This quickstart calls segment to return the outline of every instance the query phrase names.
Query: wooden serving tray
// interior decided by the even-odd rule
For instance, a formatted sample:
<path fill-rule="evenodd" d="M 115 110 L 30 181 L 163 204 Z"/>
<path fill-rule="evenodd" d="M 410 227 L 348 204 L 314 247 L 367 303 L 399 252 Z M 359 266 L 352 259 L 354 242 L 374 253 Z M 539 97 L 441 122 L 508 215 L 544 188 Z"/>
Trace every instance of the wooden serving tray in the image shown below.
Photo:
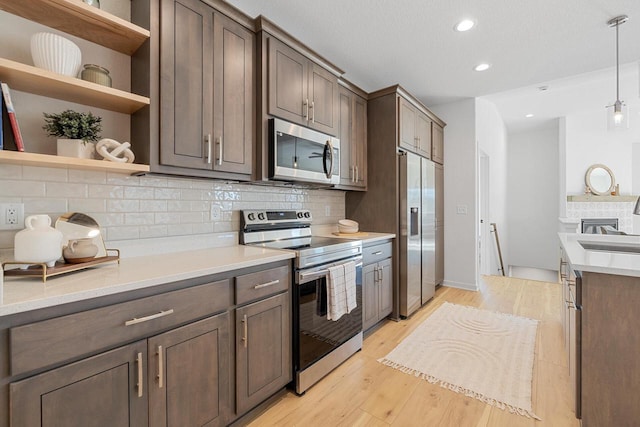
<path fill-rule="evenodd" d="M 90 267 L 108 262 L 119 262 L 120 258 L 120 253 L 118 249 L 107 249 L 107 256 L 93 258 L 84 262 L 70 263 L 56 262 L 55 267 L 48 267 L 46 263 L 33 263 L 21 261 L 14 261 L 4 262 L 2 265 L 5 277 L 15 276 L 16 277 L 42 277 L 42 281 L 45 282 L 47 278 L 71 272 L 85 269 Z M 25 269 L 16 268 L 6 270 L 4 266 L 11 265 L 24 265 L 29 264 L 31 265 Z M 115 255 L 108 255 L 109 252 L 115 252 Z"/>
<path fill-rule="evenodd" d="M 334 235 L 342 237 L 364 237 L 369 235 L 369 233 L 367 232 L 344 233 L 337 232 L 333 232 Z"/>

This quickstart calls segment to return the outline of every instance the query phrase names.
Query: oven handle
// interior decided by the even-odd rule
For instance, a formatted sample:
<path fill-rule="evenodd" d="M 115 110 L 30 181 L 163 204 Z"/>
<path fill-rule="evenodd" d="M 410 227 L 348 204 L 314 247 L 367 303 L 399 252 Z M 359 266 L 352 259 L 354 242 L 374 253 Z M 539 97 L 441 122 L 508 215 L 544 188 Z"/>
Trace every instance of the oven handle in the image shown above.
<path fill-rule="evenodd" d="M 316 279 L 327 275 L 329 271 L 328 268 L 322 268 L 324 269 L 309 272 L 307 273 L 299 273 L 299 277 L 298 284 L 303 284 Z M 363 263 L 362 262 L 361 257 L 356 258 L 357 263 L 356 261 L 355 268 L 362 267 Z M 341 263 L 330 266 L 337 266 L 345 263 Z"/>

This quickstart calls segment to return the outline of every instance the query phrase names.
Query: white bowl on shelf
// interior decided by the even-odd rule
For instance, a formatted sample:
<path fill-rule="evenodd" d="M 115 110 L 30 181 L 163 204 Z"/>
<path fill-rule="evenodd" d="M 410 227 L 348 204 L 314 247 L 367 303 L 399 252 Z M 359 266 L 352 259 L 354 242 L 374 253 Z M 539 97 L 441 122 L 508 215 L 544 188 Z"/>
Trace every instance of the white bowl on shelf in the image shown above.
<path fill-rule="evenodd" d="M 80 48 L 70 40 L 56 34 L 44 32 L 40 32 L 34 34 L 31 38 L 31 51 L 33 62 L 36 67 L 40 68 L 70 77 L 77 77 L 80 70 L 82 61 Z"/>
<path fill-rule="evenodd" d="M 357 233 L 359 229 L 359 225 L 358 222 L 352 220 L 346 219 L 342 219 L 338 221 L 338 231 L 341 233 L 349 234 L 350 233 Z"/>

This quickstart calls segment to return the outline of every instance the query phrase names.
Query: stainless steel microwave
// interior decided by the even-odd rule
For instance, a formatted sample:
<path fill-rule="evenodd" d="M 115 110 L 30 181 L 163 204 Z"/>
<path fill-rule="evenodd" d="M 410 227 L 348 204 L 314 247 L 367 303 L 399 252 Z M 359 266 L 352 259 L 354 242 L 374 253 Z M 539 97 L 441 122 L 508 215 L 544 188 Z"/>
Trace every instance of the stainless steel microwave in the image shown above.
<path fill-rule="evenodd" d="M 340 142 L 337 138 L 282 120 L 273 118 L 269 120 L 270 150 L 269 173 L 271 179 L 278 180 L 327 184 L 339 184 L 340 158 Z"/>

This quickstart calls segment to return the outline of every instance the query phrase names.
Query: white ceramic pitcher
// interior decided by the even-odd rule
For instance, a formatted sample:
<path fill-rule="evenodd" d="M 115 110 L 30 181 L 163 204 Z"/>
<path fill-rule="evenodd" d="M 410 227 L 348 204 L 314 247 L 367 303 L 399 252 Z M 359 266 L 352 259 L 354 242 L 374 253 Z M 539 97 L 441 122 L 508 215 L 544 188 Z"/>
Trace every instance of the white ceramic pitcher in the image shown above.
<path fill-rule="evenodd" d="M 14 257 L 16 261 L 36 263 L 46 263 L 48 267 L 53 267 L 62 254 L 63 233 L 51 227 L 51 218 L 47 215 L 30 215 L 25 220 L 25 224 L 26 228 L 15 235 L 14 244 Z"/>

